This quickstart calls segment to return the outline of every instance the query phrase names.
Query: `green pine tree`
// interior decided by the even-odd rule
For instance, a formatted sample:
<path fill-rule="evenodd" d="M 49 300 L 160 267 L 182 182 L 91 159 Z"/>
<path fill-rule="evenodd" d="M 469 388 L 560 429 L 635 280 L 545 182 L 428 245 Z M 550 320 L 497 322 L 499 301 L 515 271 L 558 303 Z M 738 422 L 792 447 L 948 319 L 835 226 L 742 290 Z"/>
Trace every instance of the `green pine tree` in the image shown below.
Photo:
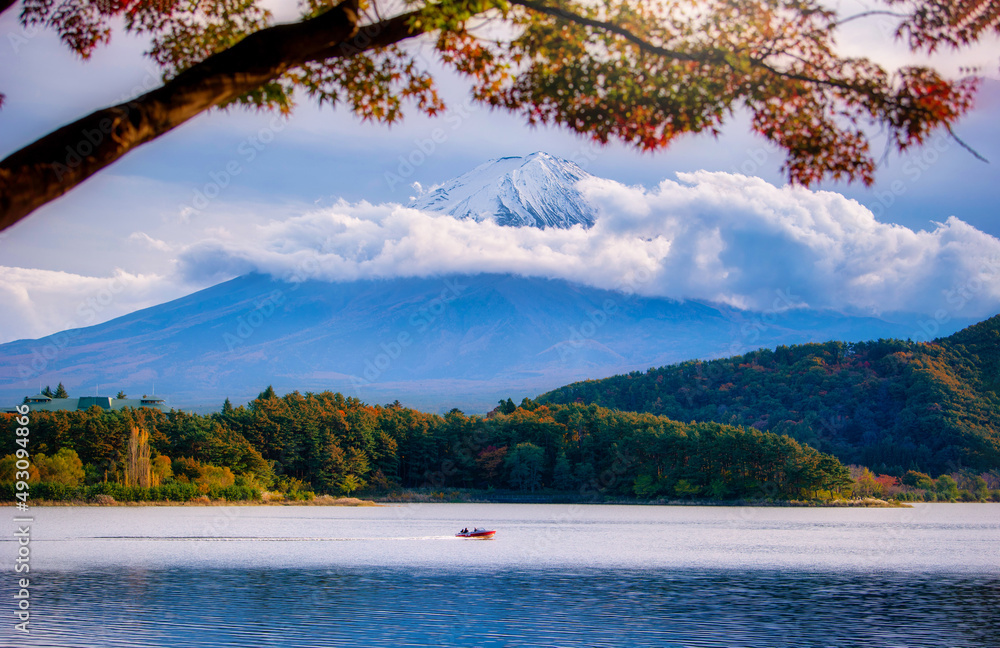
<path fill-rule="evenodd" d="M 561 451 L 558 456 L 554 467 L 552 487 L 558 490 L 571 490 L 577 485 L 573 475 L 572 467 L 564 451 Z"/>

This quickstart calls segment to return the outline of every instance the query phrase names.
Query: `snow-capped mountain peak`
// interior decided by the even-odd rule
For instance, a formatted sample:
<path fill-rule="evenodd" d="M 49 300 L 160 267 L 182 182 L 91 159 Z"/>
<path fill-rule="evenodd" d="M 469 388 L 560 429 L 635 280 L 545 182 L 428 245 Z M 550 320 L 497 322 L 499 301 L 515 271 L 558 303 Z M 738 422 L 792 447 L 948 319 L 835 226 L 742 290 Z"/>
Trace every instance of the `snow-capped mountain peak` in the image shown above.
<path fill-rule="evenodd" d="M 577 188 L 578 182 L 593 177 L 572 162 L 555 157 L 543 152 L 536 152 L 524 157 L 507 157 L 491 160 L 462 175 L 424 190 L 410 203 L 409 207 L 426 211 L 447 213 L 457 218 L 494 221 L 500 225 L 568 228 L 579 223 L 588 228 L 594 224 L 596 210 Z"/>

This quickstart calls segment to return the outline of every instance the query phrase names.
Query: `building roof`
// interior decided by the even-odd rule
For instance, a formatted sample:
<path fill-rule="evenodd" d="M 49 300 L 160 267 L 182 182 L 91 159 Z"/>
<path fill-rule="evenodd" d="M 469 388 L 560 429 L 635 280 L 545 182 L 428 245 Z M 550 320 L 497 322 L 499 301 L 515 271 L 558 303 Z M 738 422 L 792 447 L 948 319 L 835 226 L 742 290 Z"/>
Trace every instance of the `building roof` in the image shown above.
<path fill-rule="evenodd" d="M 40 394 L 36 396 L 27 397 L 26 401 L 33 411 L 65 411 L 86 410 L 94 406 L 107 410 L 120 410 L 127 407 L 134 409 L 145 407 L 166 411 L 164 399 L 157 397 L 130 398 L 120 399 L 107 396 L 88 396 L 76 398 L 53 398 Z M 2 411 L 11 412 L 16 411 L 12 408 L 3 408 Z"/>

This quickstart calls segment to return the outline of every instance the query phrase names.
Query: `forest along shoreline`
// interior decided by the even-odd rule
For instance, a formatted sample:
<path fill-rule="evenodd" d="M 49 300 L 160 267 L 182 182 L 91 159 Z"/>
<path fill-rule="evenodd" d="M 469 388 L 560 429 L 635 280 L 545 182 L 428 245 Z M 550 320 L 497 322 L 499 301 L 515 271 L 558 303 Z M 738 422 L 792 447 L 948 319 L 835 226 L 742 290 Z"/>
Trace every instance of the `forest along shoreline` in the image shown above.
<path fill-rule="evenodd" d="M 823 452 L 786 434 L 710 421 L 681 422 L 662 415 L 577 403 L 542 403 L 525 398 L 518 406 L 508 398 L 486 416 L 467 415 L 456 409 L 442 415 L 424 413 L 398 404 L 371 405 L 335 392 L 277 395 L 270 387 L 244 408 L 225 403 L 220 412 L 204 415 L 154 409 L 32 411 L 29 417 L 0 413 L 0 502 L 64 502 L 100 505 L 147 502 L 157 505 L 184 502 L 200 505 L 243 502 L 265 504 L 358 505 L 341 497 L 385 502 L 433 502 L 644 503 L 661 505 L 842 506 L 892 506 L 914 501 L 967 502 L 1000 501 L 1000 471 L 979 466 L 931 477 L 922 464 L 880 468 L 882 474 Z"/>
<path fill-rule="evenodd" d="M 100 505 L 124 502 L 215 504 L 232 503 L 346 505 L 340 498 L 361 498 L 385 503 L 430 501 L 435 502 L 643 503 L 663 505 L 838 506 L 895 506 L 907 502 L 1000 502 L 1000 339 L 1000 314 L 933 343 L 893 340 L 784 346 L 711 361 L 696 361 L 567 385 L 516 405 L 509 397 L 482 417 L 453 409 L 442 415 L 425 413 L 399 404 L 371 405 L 339 393 L 293 392 L 280 397 L 270 385 L 246 406 L 234 407 L 227 398 L 218 412 L 203 415 L 149 408 L 32 411 L 29 397 L 11 413 L 0 413 L 0 502 L 76 502 Z M 67 397 L 61 383 L 52 396 Z"/>
<path fill-rule="evenodd" d="M 33 500 L 32 506 L 61 507 L 174 507 L 181 506 L 200 507 L 223 506 L 322 506 L 345 507 L 381 507 L 423 503 L 488 504 L 560 504 L 593 505 L 753 507 L 856 508 L 912 508 L 912 504 L 875 498 L 824 501 L 770 500 L 641 500 L 634 498 L 598 498 L 573 492 L 526 495 L 515 492 L 504 493 L 485 490 L 480 491 L 467 489 L 462 491 L 440 492 L 407 491 L 370 496 L 372 498 L 317 496 L 312 499 L 290 500 L 264 498 L 260 499 L 231 500 L 202 497 L 184 501 L 159 500 L 155 501 L 118 501 L 108 497 L 99 497 L 89 500 L 74 499 L 66 500 Z M 1 506 L 13 506 L 13 502 L 1 502 Z"/>

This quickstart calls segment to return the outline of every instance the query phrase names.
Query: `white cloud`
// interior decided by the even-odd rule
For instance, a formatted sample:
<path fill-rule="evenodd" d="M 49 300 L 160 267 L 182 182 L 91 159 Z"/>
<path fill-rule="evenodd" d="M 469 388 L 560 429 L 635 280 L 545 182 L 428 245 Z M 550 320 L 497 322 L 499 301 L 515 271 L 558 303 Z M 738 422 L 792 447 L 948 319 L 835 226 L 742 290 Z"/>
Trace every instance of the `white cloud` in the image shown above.
<path fill-rule="evenodd" d="M 154 250 L 165 252 L 171 252 L 175 250 L 175 246 L 168 243 L 162 240 L 153 238 L 144 232 L 135 232 L 128 236 L 128 242 L 138 242 L 145 245 Z"/>
<path fill-rule="evenodd" d="M 0 343 L 25 338 L 34 338 L 65 330 L 90 326 L 190 293 L 190 288 L 158 275 L 133 274 L 120 270 L 106 277 L 89 276 L 57 271 L 0 266 L 0 299 L 5 305 L 8 316 L 0 319 Z"/>
<path fill-rule="evenodd" d="M 874 314 L 901 311 L 933 315 L 942 309 L 950 317 L 980 317 L 1000 312 L 1000 241 L 952 216 L 928 232 L 880 222 L 865 207 L 836 193 L 772 185 L 758 178 L 705 171 L 683 174 L 650 190 L 597 179 L 581 187 L 601 212 L 594 228 L 551 229 L 515 228 L 421 212 L 394 204 L 342 203 L 294 215 L 269 220 L 249 206 L 240 226 L 205 227 L 196 243 L 182 231 L 167 241 L 137 231 L 130 241 L 153 251 L 176 251 L 163 257 L 159 269 L 143 274 L 118 270 L 105 277 L 0 266 L 0 297 L 16 315 L 0 323 L 0 341 L 41 336 L 68 328 L 92 325 L 255 270 L 293 281 L 308 279 L 347 281 L 363 278 L 437 275 L 457 273 L 509 273 L 565 279 L 592 286 L 671 298 L 713 301 L 751 310 L 771 310 L 778 289 L 795 306 Z"/>
<path fill-rule="evenodd" d="M 240 242 L 215 240 L 193 246 L 180 255 L 179 264 L 187 280 L 219 279 L 255 269 L 285 278 L 312 278 L 341 281 L 361 278 L 491 272 L 560 277 L 613 288 L 619 279 L 641 270 L 651 273 L 670 248 L 663 236 L 641 241 L 632 236 L 605 236 L 581 229 L 561 230 L 518 229 L 419 212 L 396 205 L 340 204 L 333 207 L 261 226 Z M 595 266 L 603 267 L 603 272 L 594 272 Z"/>
<path fill-rule="evenodd" d="M 953 217 L 930 231 L 916 231 L 897 225 L 880 223 L 865 207 L 836 193 L 770 185 L 761 179 L 726 173 L 698 172 L 678 175 L 679 181 L 664 181 L 654 190 L 594 179 L 585 186 L 586 194 L 600 207 L 601 215 L 592 230 L 512 228 L 424 213 L 392 204 L 346 203 L 254 227 L 249 231 L 185 248 L 178 259 L 182 274 L 187 281 L 217 280 L 254 270 L 293 280 L 308 278 L 342 281 L 373 277 L 424 276 L 451 273 L 510 273 L 566 279 L 602 288 L 623 288 L 653 296 L 718 301 L 749 309 L 769 309 L 776 289 L 789 290 L 803 306 L 869 313 L 900 311 L 931 313 L 943 308 L 966 317 L 991 314 L 1000 304 L 1000 241 Z M 971 298 L 956 300 L 955 291 L 967 291 L 974 286 Z"/>
<path fill-rule="evenodd" d="M 878 222 L 868 209 L 838 194 L 792 187 L 778 188 L 759 179 L 724 173 L 701 172 L 678 175 L 680 182 L 664 181 L 654 192 L 603 182 L 590 189 L 590 195 L 604 206 L 612 224 L 621 222 L 613 216 L 615 206 L 631 202 L 645 205 L 649 211 L 645 223 L 667 232 L 675 251 L 664 262 L 655 289 L 660 295 L 727 301 L 764 309 L 776 289 L 789 289 L 811 307 L 865 312 L 910 311 L 932 313 L 940 307 L 953 312 L 958 302 L 951 293 L 975 285 L 977 290 L 962 316 L 976 316 L 994 313 L 1000 304 L 1000 241 L 952 217 L 931 231 L 915 231 L 902 226 Z M 629 221 L 624 232 L 634 231 L 638 224 Z"/>

